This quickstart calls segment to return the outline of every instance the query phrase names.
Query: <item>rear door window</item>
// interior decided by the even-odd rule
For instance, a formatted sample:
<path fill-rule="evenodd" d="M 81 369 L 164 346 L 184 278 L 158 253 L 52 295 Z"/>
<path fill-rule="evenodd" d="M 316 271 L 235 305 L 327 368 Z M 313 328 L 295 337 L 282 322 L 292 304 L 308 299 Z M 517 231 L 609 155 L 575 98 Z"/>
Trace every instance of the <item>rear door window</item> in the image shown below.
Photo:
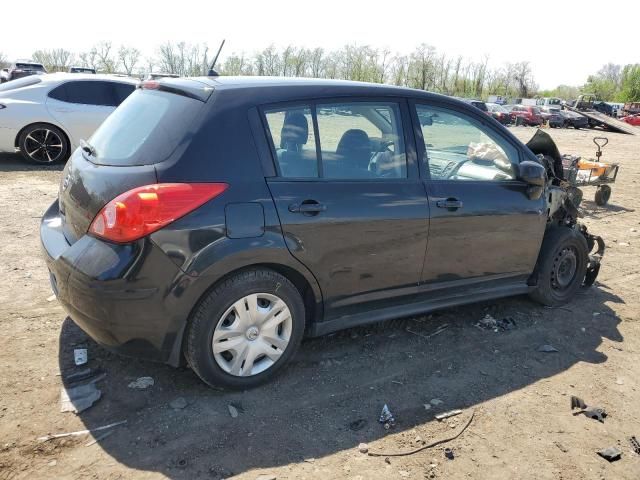
<path fill-rule="evenodd" d="M 49 93 L 50 97 L 58 100 L 76 104 L 116 107 L 118 104 L 113 87 L 113 82 L 86 80 L 88 81 L 72 81 L 64 83 Z"/>
<path fill-rule="evenodd" d="M 166 160 L 185 137 L 196 116 L 203 107 L 204 102 L 186 96 L 160 91 L 139 89 L 132 94 L 106 119 L 89 140 L 96 153 L 87 158 L 94 163 L 105 165 L 146 165 L 158 163 Z"/>
<path fill-rule="evenodd" d="M 406 178 L 407 174 L 404 142 L 398 105 L 393 103 L 354 102 L 354 103 L 317 104 L 319 138 L 322 161 L 323 178 L 345 179 Z"/>
<path fill-rule="evenodd" d="M 112 86 L 114 90 L 115 102 L 116 106 L 119 106 L 130 94 L 134 92 L 136 86 L 131 84 L 112 82 Z"/>
<path fill-rule="evenodd" d="M 311 109 L 310 105 L 298 105 L 277 109 L 269 109 L 264 112 L 269 132 L 277 160 L 280 176 L 290 178 L 318 178 L 318 164 L 316 152 L 316 144 Z"/>
<path fill-rule="evenodd" d="M 399 105 L 395 103 L 359 102 L 319 103 L 315 105 L 298 105 L 281 108 L 266 109 L 264 113 L 280 176 L 287 178 L 318 178 L 352 180 L 359 180 L 383 178 L 407 178 L 407 161 Z M 313 132 L 317 129 L 318 139 Z"/>

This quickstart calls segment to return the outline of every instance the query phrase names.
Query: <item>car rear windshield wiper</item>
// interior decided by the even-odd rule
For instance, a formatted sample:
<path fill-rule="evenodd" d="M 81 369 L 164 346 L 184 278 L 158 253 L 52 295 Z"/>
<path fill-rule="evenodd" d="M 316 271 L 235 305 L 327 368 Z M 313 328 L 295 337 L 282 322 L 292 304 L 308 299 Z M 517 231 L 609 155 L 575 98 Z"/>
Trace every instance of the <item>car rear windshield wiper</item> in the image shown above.
<path fill-rule="evenodd" d="M 96 157 L 96 151 L 94 147 L 86 141 L 82 139 L 80 141 L 80 146 L 82 150 L 92 156 Z"/>

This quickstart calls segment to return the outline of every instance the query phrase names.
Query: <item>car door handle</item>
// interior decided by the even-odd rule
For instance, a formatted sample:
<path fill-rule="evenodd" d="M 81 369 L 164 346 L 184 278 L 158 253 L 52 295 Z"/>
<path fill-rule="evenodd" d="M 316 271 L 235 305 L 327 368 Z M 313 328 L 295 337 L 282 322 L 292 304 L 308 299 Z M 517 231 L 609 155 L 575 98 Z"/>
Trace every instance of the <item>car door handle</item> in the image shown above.
<path fill-rule="evenodd" d="M 70 109 L 60 108 L 54 108 L 54 111 L 61 113 L 67 113 L 71 111 Z"/>
<path fill-rule="evenodd" d="M 439 200 L 436 202 L 436 206 L 440 208 L 450 209 L 451 210 L 455 210 L 463 207 L 463 202 L 455 198 L 448 198 L 445 200 Z"/>
<path fill-rule="evenodd" d="M 293 213 L 305 213 L 316 214 L 327 210 L 327 206 L 314 201 L 306 201 L 299 204 L 293 204 L 289 205 L 288 210 Z"/>

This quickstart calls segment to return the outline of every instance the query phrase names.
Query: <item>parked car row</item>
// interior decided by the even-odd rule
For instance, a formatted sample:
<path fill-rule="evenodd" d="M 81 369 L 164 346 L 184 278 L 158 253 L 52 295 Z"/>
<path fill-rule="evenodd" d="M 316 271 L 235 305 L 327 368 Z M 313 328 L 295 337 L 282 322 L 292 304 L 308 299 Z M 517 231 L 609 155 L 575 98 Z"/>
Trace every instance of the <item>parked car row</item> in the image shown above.
<path fill-rule="evenodd" d="M 0 70 L 0 83 L 3 83 L 28 76 L 46 74 L 47 72 L 46 68 L 40 63 L 29 60 L 18 60 L 8 67 Z M 83 73 L 96 74 L 96 70 L 94 68 L 75 66 L 73 66 L 68 69 L 68 73 Z"/>
<path fill-rule="evenodd" d="M 540 103 L 540 105 L 500 105 L 496 103 L 486 103 L 479 100 L 461 99 L 488 114 L 504 125 L 512 125 L 538 126 L 546 124 L 553 128 L 566 128 L 570 127 L 578 129 L 589 127 L 588 119 L 584 116 L 572 111 L 560 109 L 560 100 L 553 102 Z"/>

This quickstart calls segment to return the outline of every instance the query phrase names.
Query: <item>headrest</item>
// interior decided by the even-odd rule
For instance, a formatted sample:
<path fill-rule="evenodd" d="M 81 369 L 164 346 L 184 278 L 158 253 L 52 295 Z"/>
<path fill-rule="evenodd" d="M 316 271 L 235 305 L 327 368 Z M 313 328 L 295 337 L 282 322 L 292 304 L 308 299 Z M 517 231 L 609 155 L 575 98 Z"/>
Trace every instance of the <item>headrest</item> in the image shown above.
<path fill-rule="evenodd" d="M 337 147 L 336 153 L 343 155 L 350 152 L 364 150 L 371 152 L 370 139 L 365 131 L 358 129 L 350 129 L 345 132 L 341 138 Z"/>
<path fill-rule="evenodd" d="M 307 143 L 309 134 L 308 130 L 309 128 L 307 118 L 302 113 L 294 112 L 286 115 L 284 123 L 281 132 L 281 137 L 280 148 L 287 148 L 291 145 L 302 145 Z"/>

